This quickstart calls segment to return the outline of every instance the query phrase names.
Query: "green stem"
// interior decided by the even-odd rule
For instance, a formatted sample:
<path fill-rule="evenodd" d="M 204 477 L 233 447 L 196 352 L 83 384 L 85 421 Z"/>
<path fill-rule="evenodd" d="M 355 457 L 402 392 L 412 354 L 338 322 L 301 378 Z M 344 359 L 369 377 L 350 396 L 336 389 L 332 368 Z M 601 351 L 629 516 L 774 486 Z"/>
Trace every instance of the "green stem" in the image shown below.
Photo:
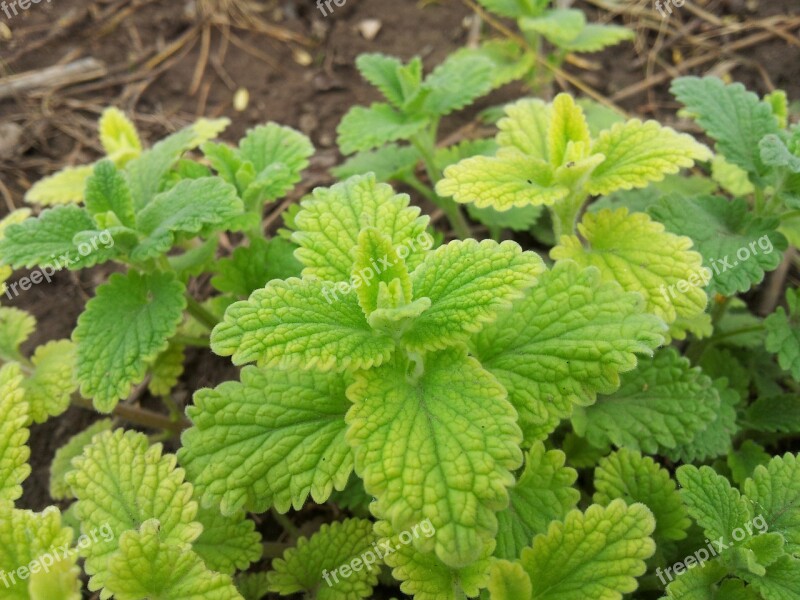
<path fill-rule="evenodd" d="M 207 348 L 210 346 L 210 338 L 207 336 L 196 336 L 198 337 L 179 335 L 175 335 L 170 341 L 179 345 L 196 347 Z"/>
<path fill-rule="evenodd" d="M 218 323 L 218 319 L 198 302 L 187 292 L 185 296 L 187 300 L 187 310 L 196 320 L 205 326 L 210 330 L 214 328 Z"/>
<path fill-rule="evenodd" d="M 294 540 L 301 538 L 301 532 L 287 516 L 278 512 L 275 508 L 271 509 L 271 514 L 275 520 L 290 536 Z"/>
<path fill-rule="evenodd" d="M 178 434 L 192 425 L 184 419 L 172 420 L 167 416 L 144 409 L 126 404 L 120 403 L 113 409 L 113 415 L 131 423 L 150 429 L 171 431 Z M 71 403 L 76 406 L 89 410 L 94 410 L 92 402 L 76 396 L 73 396 Z"/>
<path fill-rule="evenodd" d="M 431 194 L 425 196 L 444 211 L 454 231 L 459 238 L 464 239 L 471 237 L 469 226 L 458 204 L 451 199 L 438 196 L 433 188 L 441 178 L 436 168 L 434 155 L 437 123 L 434 122 L 427 134 L 419 134 L 411 139 L 412 144 L 421 155 L 429 179 L 431 183 Z"/>
<path fill-rule="evenodd" d="M 556 244 L 558 243 L 563 235 L 569 235 L 575 232 L 578 217 L 586 199 L 586 195 L 582 191 L 578 190 L 567 197 L 554 203 L 549 209 L 551 214 Z"/>

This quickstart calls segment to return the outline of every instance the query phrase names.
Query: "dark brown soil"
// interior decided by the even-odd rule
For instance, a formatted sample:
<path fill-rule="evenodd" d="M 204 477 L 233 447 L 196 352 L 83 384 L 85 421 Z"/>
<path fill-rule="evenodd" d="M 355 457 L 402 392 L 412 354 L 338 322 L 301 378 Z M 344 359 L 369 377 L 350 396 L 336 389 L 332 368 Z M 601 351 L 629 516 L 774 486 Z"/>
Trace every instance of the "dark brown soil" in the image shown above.
<path fill-rule="evenodd" d="M 195 94 L 189 92 L 203 44 L 198 38 L 178 49 L 155 72 L 143 77 L 143 63 L 188 32 L 196 22 L 193 7 L 198 0 L 54 0 L 37 4 L 9 21 L 0 12 L 0 76 L 30 71 L 91 56 L 106 63 L 110 74 L 101 80 L 0 100 L 0 126 L 12 123 L 22 128 L 21 138 L 4 156 L 0 142 L 0 181 L 11 195 L 0 207 L 0 216 L 7 213 L 6 205 L 23 206 L 22 195 L 33 181 L 66 165 L 88 162 L 99 156 L 93 125 L 103 107 L 114 103 L 133 116 L 150 143 L 199 116 L 231 116 L 233 124 L 224 137 L 236 141 L 250 126 L 270 120 L 293 126 L 307 133 L 320 151 L 303 185 L 303 189 L 329 181 L 326 170 L 338 159 L 334 143 L 336 125 L 351 105 L 378 100 L 375 92 L 357 74 L 353 62 L 360 52 L 378 51 L 406 58 L 421 54 L 428 69 L 467 41 L 470 9 L 460 1 L 416 2 L 405 0 L 351 0 L 324 19 L 311 0 L 228 2 L 252 7 L 262 19 L 289 35 L 302 36 L 313 43 L 285 42 L 263 33 L 230 28 L 237 41 L 225 44 L 221 27 L 212 28 L 208 48 L 212 59 Z M 774 87 L 786 89 L 792 99 L 800 99 L 800 47 L 797 26 L 781 37 L 765 25 L 710 39 L 711 49 L 700 49 L 686 36 L 702 36 L 716 27 L 684 7 L 666 21 L 681 34 L 663 40 L 632 17 L 621 17 L 641 33 L 637 42 L 590 58 L 599 68 L 587 71 L 570 65 L 568 70 L 609 98 L 666 67 L 680 68 L 684 61 L 707 52 L 713 59 L 687 72 L 726 74 L 762 93 Z M 100 269 L 89 272 L 58 274 L 53 284 L 36 286 L 13 301 L 1 301 L 33 312 L 41 324 L 30 345 L 69 336 L 84 304 L 108 271 Z M 40 510 L 47 502 L 48 465 L 56 448 L 96 417 L 76 407 L 61 418 L 33 428 L 31 444 L 34 473 L 27 482 L 23 504 Z M 798 0 L 761 0 L 750 13 L 744 0 L 690 0 L 716 18 L 757 20 L 780 15 L 800 15 Z M 236 376 L 228 362 L 201 352 L 192 352 L 181 389 L 187 399 L 194 390 Z M 674 121 L 674 104 L 664 82 L 618 100 L 630 113 Z M 443 127 L 447 133 L 472 119 L 478 109 L 524 94 L 521 85 L 511 85 L 466 113 L 448 120 Z M 721 54 L 730 44 L 759 32 L 766 34 L 763 40 L 736 53 Z M 366 40 L 357 29 L 365 19 L 379 19 L 382 26 L 375 40 Z M 250 106 L 238 114 L 232 107 L 234 91 L 241 86 L 250 91 Z M 651 2 L 637 2 L 649 21 L 661 21 Z M 576 2 L 597 16 L 595 3 Z M 3 42 L 2 25 L 10 27 L 11 39 Z M 301 65 L 304 52 L 312 59 L 309 66 Z"/>

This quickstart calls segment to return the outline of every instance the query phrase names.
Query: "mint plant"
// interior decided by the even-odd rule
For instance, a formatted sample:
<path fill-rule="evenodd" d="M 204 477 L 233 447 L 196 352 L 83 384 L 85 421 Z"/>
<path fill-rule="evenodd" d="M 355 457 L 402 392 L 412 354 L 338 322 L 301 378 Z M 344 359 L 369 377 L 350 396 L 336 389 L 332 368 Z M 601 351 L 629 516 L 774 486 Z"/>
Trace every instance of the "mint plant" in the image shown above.
<path fill-rule="evenodd" d="M 452 55 L 423 79 L 422 60 L 417 57 L 405 64 L 395 58 L 379 54 L 365 54 L 358 57 L 356 64 L 362 76 L 379 90 L 387 102 L 374 103 L 368 107 L 354 107 L 343 118 L 338 128 L 338 144 L 343 155 L 358 153 L 333 172 L 336 176 L 344 178 L 356 174 L 374 171 L 381 180 L 397 180 L 409 185 L 444 210 L 457 235 L 462 238 L 469 236 L 468 228 L 460 209 L 449 200 L 436 195 L 432 188 L 440 178 L 443 165 L 449 164 L 448 152 L 463 152 L 458 145 L 448 149 L 437 148 L 439 123 L 442 117 L 468 106 L 494 87 L 492 62 L 483 57 Z M 420 161 L 425 165 L 428 183 L 417 178 L 415 167 Z M 398 141 L 409 142 L 398 146 Z"/>
<path fill-rule="evenodd" d="M 621 600 L 789 600 L 800 597 L 800 456 L 788 451 L 800 427 L 800 292 L 790 287 L 785 302 L 763 319 L 750 308 L 754 294 L 794 241 L 791 227 L 798 152 L 781 93 L 764 99 L 713 80 L 685 79 L 674 83 L 678 96 L 717 144 L 718 155 L 691 137 L 651 121 L 612 119 L 598 127 L 569 95 L 511 104 L 495 138 L 435 149 L 438 117 L 477 98 L 486 58 L 452 58 L 423 81 L 420 65 L 371 54 L 359 65 L 391 103 L 353 111 L 341 125 L 347 143 L 364 151 L 340 171 L 369 170 L 313 192 L 285 212 L 278 236 L 266 238 L 261 221 L 264 205 L 292 192 L 314 148 L 290 128 L 269 124 L 251 129 L 236 147 L 213 141 L 226 122 L 202 120 L 145 150 L 131 122 L 112 108 L 100 120 L 105 157 L 87 168 L 68 170 L 34 186 L 27 199 L 50 208 L 14 211 L 0 222 L 0 283 L 9 298 L 24 286 L 11 269 L 35 267 L 27 282 L 49 281 L 61 265 L 76 270 L 102 264 L 116 266 L 88 303 L 71 338 L 29 347 L 36 321 L 21 309 L 0 306 L 0 596 L 28 600 L 79 599 L 86 588 L 105 600 L 259 599 L 272 595 L 345 600 L 406 595 L 419 600 Z M 546 206 L 558 235 L 546 258 L 511 241 L 459 239 L 446 243 L 420 209 L 380 179 L 397 179 L 424 196 L 466 204 L 494 223 L 532 222 Z M 50 470 L 51 506 L 38 513 L 21 508 L 22 488 L 32 471 L 28 441 L 33 426 L 65 413 L 71 403 L 108 415 L 74 434 L 55 454 Z M 196 391 L 186 411 L 170 394 L 180 380 L 187 346 L 207 347 L 241 367 L 238 379 Z M 217 293 L 203 302 L 193 295 L 202 276 Z M 145 388 L 162 412 L 133 405 Z M 218 259 L 221 236 L 237 246 Z M 414 173 L 419 160 L 429 169 L 427 184 Z M 151 436 L 123 427 L 125 421 L 156 432 Z M 720 106 L 737 108 L 722 120 Z"/>
<path fill-rule="evenodd" d="M 478 48 L 460 51 L 465 55 L 486 57 L 494 64 L 495 82 L 498 86 L 519 79 L 523 79 L 535 94 L 548 93 L 553 80 L 553 72 L 561 67 L 572 53 L 595 52 L 636 37 L 632 30 L 617 25 L 589 23 L 583 11 L 578 8 L 551 7 L 550 0 L 477 0 L 492 16 L 514 19 L 520 33 L 510 31 L 503 27 L 495 27 L 503 34 L 502 38 L 484 40 Z"/>

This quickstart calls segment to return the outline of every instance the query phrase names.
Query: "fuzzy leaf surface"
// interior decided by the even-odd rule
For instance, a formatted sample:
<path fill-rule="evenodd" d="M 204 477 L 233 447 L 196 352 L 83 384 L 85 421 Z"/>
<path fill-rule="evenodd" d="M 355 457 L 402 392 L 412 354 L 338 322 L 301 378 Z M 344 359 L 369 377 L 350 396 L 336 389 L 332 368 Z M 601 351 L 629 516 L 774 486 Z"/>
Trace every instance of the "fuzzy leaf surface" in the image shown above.
<path fill-rule="evenodd" d="M 509 501 L 507 489 L 514 481 L 510 471 L 522 464 L 521 433 L 516 423 L 516 414 L 500 384 L 461 349 L 456 348 L 425 355 L 424 373 L 416 381 L 406 377 L 405 366 L 390 363 L 380 368 L 359 372 L 347 393 L 354 405 L 347 414 L 347 440 L 355 451 L 356 472 L 363 478 L 367 492 L 375 496 L 374 514 L 390 522 L 395 531 L 402 531 L 429 518 L 436 529 L 435 538 L 415 540 L 416 548 L 424 553 L 435 550 L 437 557 L 452 568 L 462 567 L 477 559 L 497 532 L 496 512 L 506 507 Z M 452 386 L 454 379 L 461 382 L 457 389 Z"/>
<path fill-rule="evenodd" d="M 615 280 L 627 291 L 637 291 L 645 297 L 648 311 L 670 323 L 679 317 L 693 317 L 704 311 L 707 304 L 707 296 L 702 288 L 688 284 L 686 293 L 675 289 L 679 282 L 686 282 L 700 272 L 703 257 L 692 249 L 691 239 L 666 232 L 664 226 L 641 213 L 629 214 L 627 209 L 623 208 L 615 211 L 603 210 L 598 213 L 586 213 L 578 228 L 581 235 L 587 242 L 585 247 L 577 236 L 564 236 L 550 254 L 554 260 L 572 259 L 584 266 L 596 266 L 600 271 L 604 281 Z"/>
<path fill-rule="evenodd" d="M 356 600 L 369 597 L 378 581 L 379 568 L 366 566 L 345 578 L 339 573 L 329 573 L 363 555 L 377 540 L 371 521 L 363 519 L 348 519 L 324 525 L 311 538 L 301 537 L 294 548 L 287 550 L 282 557 L 274 560 L 268 579 L 270 591 L 286 595 L 304 591 L 309 592 L 315 590 L 317 600 Z M 330 585 L 325 581 L 324 574 L 329 576 Z"/>
<path fill-rule="evenodd" d="M 66 475 L 66 480 L 77 500 L 75 511 L 84 531 L 110 529 L 113 534 L 108 539 L 104 536 L 82 550 L 81 555 L 86 557 L 85 570 L 90 576 L 89 589 L 93 591 L 105 588 L 101 593 L 102 600 L 109 598 L 112 593 L 106 586 L 113 574 L 111 567 L 112 556 L 122 547 L 121 535 L 131 530 L 137 530 L 150 519 L 157 519 L 159 526 L 158 540 L 165 543 L 189 544 L 201 534 L 202 526 L 195 520 L 198 504 L 192 500 L 192 486 L 184 481 L 183 470 L 177 469 L 175 455 L 162 455 L 161 444 L 150 446 L 147 436 L 138 432 L 118 430 L 97 434 L 81 456 L 73 460 L 74 469 Z"/>
<path fill-rule="evenodd" d="M 81 385 L 81 393 L 88 398 L 93 398 L 95 407 L 102 412 L 111 412 L 118 400 L 127 396 L 132 386 L 142 381 L 149 365 L 168 345 L 168 340 L 175 332 L 182 318 L 185 305 L 184 286 L 171 275 L 166 273 L 146 274 L 130 271 L 127 275 L 115 274 L 97 290 L 95 298 L 90 300 L 73 333 L 73 340 L 77 345 L 77 378 Z"/>
<path fill-rule="evenodd" d="M 235 303 L 229 307 L 222 322 L 214 328 L 211 338 L 212 351 L 222 356 L 232 356 L 233 364 L 240 365 L 255 361 L 261 367 L 314 368 L 322 371 L 366 368 L 383 363 L 395 349 L 391 338 L 373 330 L 368 323 L 354 293 L 338 296 L 334 285 L 319 280 L 291 278 L 287 280 L 273 280 L 265 288 L 255 291 L 248 300 Z"/>
<path fill-rule="evenodd" d="M 24 399 L 23 380 L 19 365 L 12 363 L 0 367 L 0 507 L 8 501 L 14 501 L 22 496 L 21 483 L 31 474 L 31 467 L 28 462 L 30 450 L 26 444 L 29 438 L 28 424 L 30 420 L 29 405 Z"/>
<path fill-rule="evenodd" d="M 601 447 L 608 443 L 653 454 L 661 448 L 674 448 L 680 444 L 689 442 L 712 422 L 720 406 L 719 394 L 712 381 L 697 368 L 692 368 L 688 360 L 680 356 L 673 348 L 659 350 L 652 359 L 642 361 L 638 369 L 623 378 L 621 387 L 616 393 L 600 398 L 596 404 L 585 409 L 574 421 L 581 434 L 586 436 L 593 445 Z"/>
<path fill-rule="evenodd" d="M 144 522 L 139 531 L 125 531 L 119 539 L 119 551 L 108 560 L 109 575 L 106 590 L 111 591 L 117 600 L 138 600 L 145 598 L 156 600 L 203 600 L 211 598 L 215 600 L 242 600 L 230 577 L 210 570 L 188 544 L 163 541 L 160 525 L 158 519 L 151 519 Z"/>
<path fill-rule="evenodd" d="M 429 219 L 425 216 L 420 216 L 420 208 L 409 206 L 409 197 L 404 194 L 396 194 L 390 185 L 376 182 L 374 175 L 356 176 L 327 188 L 318 188 L 301 203 L 302 208 L 295 218 L 296 231 L 291 237 L 300 247 L 294 255 L 305 265 L 303 276 L 313 276 L 329 281 L 349 281 L 353 264 L 352 250 L 356 247 L 360 231 L 366 227 L 372 227 L 391 237 L 394 246 L 402 246 L 409 252 L 404 260 L 412 272 L 421 262 L 426 252 L 433 245 L 433 240 L 426 230 Z"/>
<path fill-rule="evenodd" d="M 546 533 L 551 522 L 561 520 L 576 506 L 580 498 L 580 493 L 574 486 L 577 479 L 577 471 L 565 465 L 566 456 L 559 450 L 546 450 L 542 442 L 536 442 L 526 455 L 525 468 L 517 483 L 510 490 L 510 506 L 498 514 L 499 529 L 496 549 L 494 555 L 499 558 L 513 560 L 519 557 L 522 549 L 528 546 L 536 535 Z"/>
<path fill-rule="evenodd" d="M 619 374 L 634 369 L 637 363 L 637 354 L 648 355 L 663 341 L 664 326 L 656 317 L 644 314 L 641 297 L 623 292 L 615 282 L 603 282 L 596 268 L 581 269 L 574 261 L 561 261 L 541 276 L 539 283 L 472 340 L 472 350 L 483 366 L 495 375 L 508 391 L 510 400 L 517 410 L 527 444 L 545 438 L 563 418 L 570 416 L 574 405 L 587 406 L 594 403 L 597 393 L 612 393 L 620 386 Z"/>
<path fill-rule="evenodd" d="M 343 490 L 353 467 L 353 456 L 344 439 L 345 429 L 344 416 L 349 406 L 344 391 L 344 383 L 341 377 L 300 371 L 292 372 L 246 367 L 241 374 L 241 382 L 226 382 L 214 389 L 201 390 L 196 394 L 194 404 L 187 411 L 195 426 L 183 433 L 183 444 L 178 456 L 204 505 L 221 505 L 223 514 L 232 514 L 243 507 L 261 513 L 272 505 L 284 513 L 292 506 L 299 511 L 310 494 L 317 503 L 325 503 L 334 488 Z"/>

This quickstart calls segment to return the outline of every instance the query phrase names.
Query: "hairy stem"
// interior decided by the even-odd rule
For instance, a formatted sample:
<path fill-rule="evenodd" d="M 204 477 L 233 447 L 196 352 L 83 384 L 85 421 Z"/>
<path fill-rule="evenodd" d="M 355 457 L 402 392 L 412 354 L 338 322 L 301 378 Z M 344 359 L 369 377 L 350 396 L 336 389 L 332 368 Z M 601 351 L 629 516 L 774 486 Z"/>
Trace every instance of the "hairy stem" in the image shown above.
<path fill-rule="evenodd" d="M 198 302 L 187 292 L 185 296 L 187 300 L 187 310 L 196 320 L 205 326 L 210 330 L 214 328 L 218 323 L 218 319 Z"/>
<path fill-rule="evenodd" d="M 210 344 L 210 338 L 207 336 L 193 336 L 175 335 L 170 341 L 180 345 L 205 348 L 208 348 Z"/>
<path fill-rule="evenodd" d="M 178 434 L 191 426 L 190 422 L 182 417 L 178 420 L 172 420 L 168 416 L 138 407 L 120 403 L 115 408 L 112 414 L 121 419 L 146 428 L 158 430 L 166 430 Z M 73 405 L 89 410 L 94 410 L 92 402 L 84 399 L 74 394 L 71 401 Z"/>
<path fill-rule="evenodd" d="M 577 220 L 586 198 L 586 194 L 579 190 L 573 193 L 565 198 L 554 203 L 552 206 L 548 207 L 552 218 L 555 240 L 556 244 L 558 244 L 562 236 L 573 234 L 576 230 Z"/>
<path fill-rule="evenodd" d="M 458 204 L 450 198 L 442 198 L 430 187 L 430 193 L 424 196 L 442 209 L 447 217 L 456 235 L 461 239 L 469 238 L 471 234 L 468 224 Z M 435 125 L 427 135 L 420 134 L 411 139 L 412 143 L 422 157 L 431 186 L 435 185 L 441 178 L 436 167 L 434 158 L 435 144 Z"/>

